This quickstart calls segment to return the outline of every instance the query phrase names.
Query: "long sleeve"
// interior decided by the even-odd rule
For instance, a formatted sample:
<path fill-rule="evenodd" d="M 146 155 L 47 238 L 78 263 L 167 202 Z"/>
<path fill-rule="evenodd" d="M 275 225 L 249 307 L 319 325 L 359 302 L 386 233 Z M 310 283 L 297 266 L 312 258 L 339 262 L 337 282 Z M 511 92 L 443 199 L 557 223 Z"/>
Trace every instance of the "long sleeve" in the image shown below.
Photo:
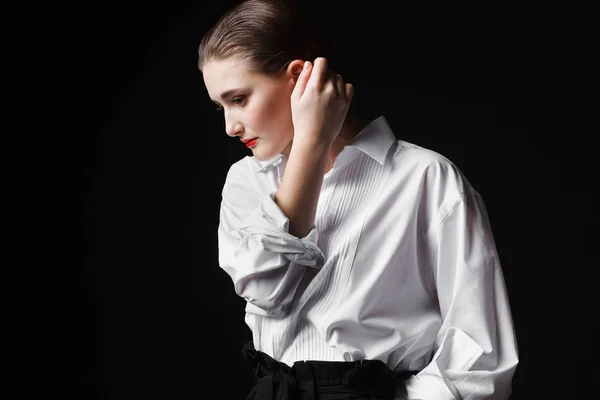
<path fill-rule="evenodd" d="M 507 292 L 486 209 L 480 195 L 468 185 L 459 199 L 448 204 L 437 228 L 431 230 L 428 237 L 433 275 L 443 323 L 437 333 L 435 352 L 431 361 L 426 367 L 407 381 L 405 393 L 397 399 L 448 400 L 452 399 L 477 400 L 505 400 L 509 398 L 513 376 L 518 362 L 517 344 Z"/>
<path fill-rule="evenodd" d="M 303 238 L 297 238 L 288 232 L 289 220 L 273 200 L 275 193 L 261 194 L 250 186 L 251 180 L 236 168 L 232 167 L 229 172 L 222 193 L 218 231 L 219 265 L 232 279 L 236 293 L 245 299 L 249 304 L 246 310 L 264 316 L 276 317 L 285 314 L 285 306 L 292 301 L 306 267 L 320 268 L 324 260 L 323 254 L 317 246 L 317 230 L 313 229 Z"/>

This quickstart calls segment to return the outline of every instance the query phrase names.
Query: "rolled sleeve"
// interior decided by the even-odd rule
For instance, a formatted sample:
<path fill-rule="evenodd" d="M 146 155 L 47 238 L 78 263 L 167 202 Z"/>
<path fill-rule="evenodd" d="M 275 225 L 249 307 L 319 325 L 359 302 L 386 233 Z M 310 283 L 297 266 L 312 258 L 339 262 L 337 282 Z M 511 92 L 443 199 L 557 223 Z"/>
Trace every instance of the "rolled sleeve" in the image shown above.
<path fill-rule="evenodd" d="M 285 313 L 285 309 L 292 301 L 306 267 L 319 268 L 323 265 L 324 255 L 317 245 L 318 233 L 314 227 L 304 238 L 299 238 L 289 233 L 289 220 L 274 200 L 275 192 L 261 195 L 250 189 L 238 178 L 229 177 L 223 190 L 218 231 L 219 265 L 232 278 L 236 293 L 251 304 L 246 310 L 262 315 L 276 317 Z"/>

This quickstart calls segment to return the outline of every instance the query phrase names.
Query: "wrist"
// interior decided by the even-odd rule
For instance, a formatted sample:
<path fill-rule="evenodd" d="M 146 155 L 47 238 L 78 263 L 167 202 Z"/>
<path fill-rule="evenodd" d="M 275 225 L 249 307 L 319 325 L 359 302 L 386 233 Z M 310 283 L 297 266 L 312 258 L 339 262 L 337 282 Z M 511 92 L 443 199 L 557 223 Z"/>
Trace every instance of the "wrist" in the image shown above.
<path fill-rule="evenodd" d="M 305 137 L 294 137 L 292 143 L 291 152 L 297 152 L 299 151 L 304 152 L 315 153 L 324 155 L 328 154 L 331 149 L 332 144 L 322 140 L 309 138 Z"/>

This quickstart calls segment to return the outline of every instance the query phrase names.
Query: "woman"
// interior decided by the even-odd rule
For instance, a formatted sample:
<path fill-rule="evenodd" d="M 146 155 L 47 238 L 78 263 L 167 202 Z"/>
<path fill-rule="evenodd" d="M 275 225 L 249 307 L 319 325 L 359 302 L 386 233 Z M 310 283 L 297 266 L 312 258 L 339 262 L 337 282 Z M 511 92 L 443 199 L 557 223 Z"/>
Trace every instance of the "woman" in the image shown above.
<path fill-rule="evenodd" d="M 483 199 L 457 167 L 440 154 L 396 138 L 384 116 L 363 122 L 351 109 L 354 87 L 330 69 L 321 44 L 293 1 L 247 0 L 230 9 L 204 36 L 199 47 L 199 66 L 208 94 L 224 113 L 226 134 L 242 141 L 253 153 L 230 166 L 223 188 L 218 233 L 220 267 L 231 276 L 236 293 L 246 300 L 246 320 L 254 339 L 242 349 L 256 376 L 256 385 L 248 395 L 248 399 L 507 399 L 519 357 L 507 293 Z"/>

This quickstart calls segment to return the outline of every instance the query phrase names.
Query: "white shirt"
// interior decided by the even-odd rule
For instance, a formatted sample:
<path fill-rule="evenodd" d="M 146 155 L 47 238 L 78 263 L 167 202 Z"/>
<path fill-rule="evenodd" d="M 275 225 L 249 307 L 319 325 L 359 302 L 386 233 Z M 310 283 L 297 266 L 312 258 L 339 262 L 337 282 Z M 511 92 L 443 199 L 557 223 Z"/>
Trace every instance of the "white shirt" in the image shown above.
<path fill-rule="evenodd" d="M 484 203 L 479 194 L 452 162 L 435 152 L 395 138 L 384 116 L 380 116 L 363 129 L 337 157 L 333 168 L 324 176 L 314 227 L 306 237 L 298 238 L 288 232 L 289 220 L 273 200 L 287 163 L 283 154 L 263 163 L 248 155 L 230 167 L 223 189 L 218 236 L 220 265 L 232 279 L 236 293 L 247 300 L 246 322 L 252 332 L 254 347 L 291 366 L 297 360 L 347 361 L 379 358 L 395 371 L 418 370 L 418 374 L 398 384 L 396 399 L 508 399 L 518 359 L 517 343 L 503 275 Z"/>

